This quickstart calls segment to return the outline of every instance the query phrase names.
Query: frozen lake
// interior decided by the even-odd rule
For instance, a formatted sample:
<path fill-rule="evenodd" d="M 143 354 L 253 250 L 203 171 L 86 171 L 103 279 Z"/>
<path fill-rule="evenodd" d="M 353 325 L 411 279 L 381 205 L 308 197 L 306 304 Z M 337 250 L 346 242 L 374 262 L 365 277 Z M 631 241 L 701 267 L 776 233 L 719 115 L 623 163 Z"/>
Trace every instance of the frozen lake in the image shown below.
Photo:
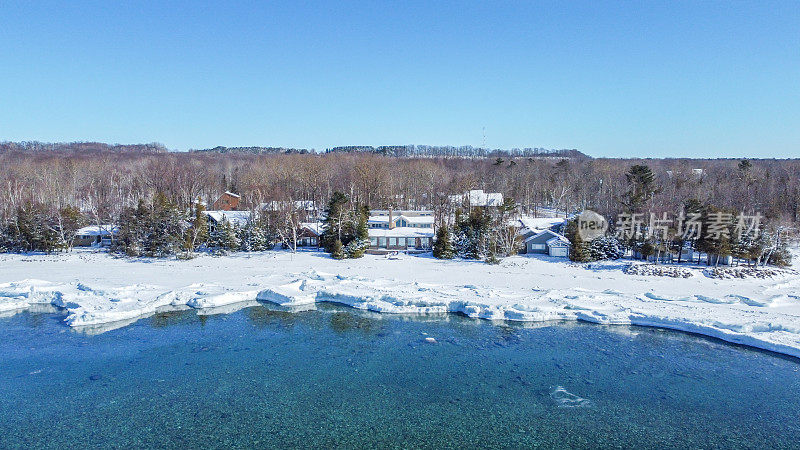
<path fill-rule="evenodd" d="M 0 447 L 217 447 L 224 446 L 411 447 L 542 446 L 707 447 L 792 447 L 800 441 L 800 364 L 798 360 L 683 333 L 641 327 L 605 326 L 579 323 L 501 324 L 449 315 L 406 317 L 365 313 L 344 307 L 320 305 L 318 310 L 294 314 L 259 305 L 226 315 L 198 316 L 194 310 L 160 314 L 96 336 L 87 336 L 65 326 L 59 314 L 26 312 L 0 319 Z"/>

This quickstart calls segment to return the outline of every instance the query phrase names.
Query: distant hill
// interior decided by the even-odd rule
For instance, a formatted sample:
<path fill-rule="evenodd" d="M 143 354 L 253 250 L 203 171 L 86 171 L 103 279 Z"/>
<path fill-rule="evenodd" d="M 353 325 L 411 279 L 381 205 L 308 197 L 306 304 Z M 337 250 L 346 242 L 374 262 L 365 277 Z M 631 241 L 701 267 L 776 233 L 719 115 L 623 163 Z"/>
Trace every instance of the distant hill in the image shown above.
<path fill-rule="evenodd" d="M 371 153 L 397 157 L 458 157 L 475 158 L 509 156 L 516 157 L 557 158 L 588 158 L 590 157 L 575 149 L 516 148 L 512 149 L 487 149 L 468 146 L 440 146 L 418 145 L 400 145 L 396 146 L 342 146 L 326 149 L 326 153 Z"/>
<path fill-rule="evenodd" d="M 46 143 L 37 141 L 30 141 L 12 142 L 6 141 L 0 143 L 0 152 L 45 153 L 43 152 L 66 153 L 102 153 L 106 152 L 121 153 L 165 153 L 169 150 L 161 143 L 138 144 L 109 144 L 97 142 Z"/>
<path fill-rule="evenodd" d="M 430 157 L 461 158 L 483 158 L 506 157 L 583 159 L 590 157 L 575 149 L 516 148 L 512 149 L 488 149 L 466 146 L 394 145 L 396 146 L 339 146 L 326 149 L 324 153 L 352 153 L 373 154 L 399 158 Z M 36 141 L 27 141 L 13 142 L 0 142 L 0 152 L 46 153 L 44 152 L 77 154 L 84 153 L 100 153 L 111 152 L 116 153 L 139 154 L 165 153 L 170 151 L 161 143 L 135 144 L 110 144 L 95 142 L 48 143 Z M 284 154 L 305 154 L 314 153 L 314 150 L 299 148 L 250 146 L 246 147 L 232 147 L 218 146 L 213 148 L 188 150 L 192 153 L 243 154 L 265 155 Z"/>
<path fill-rule="evenodd" d="M 257 146 L 247 147 L 230 147 L 219 146 L 209 149 L 194 149 L 189 151 L 192 152 L 221 153 L 270 154 L 304 154 L 311 153 L 311 151 L 307 149 L 302 149 L 278 147 L 261 147 Z"/>

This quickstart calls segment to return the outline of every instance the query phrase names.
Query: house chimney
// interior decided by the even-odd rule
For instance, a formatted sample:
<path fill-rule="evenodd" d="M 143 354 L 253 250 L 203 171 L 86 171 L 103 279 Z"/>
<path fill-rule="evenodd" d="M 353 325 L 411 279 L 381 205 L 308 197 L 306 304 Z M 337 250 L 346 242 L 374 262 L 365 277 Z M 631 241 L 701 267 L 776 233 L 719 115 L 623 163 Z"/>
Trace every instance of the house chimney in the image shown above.
<path fill-rule="evenodd" d="M 389 229 L 394 229 L 395 227 L 393 220 L 393 215 L 391 207 L 390 207 L 388 211 L 388 225 Z"/>

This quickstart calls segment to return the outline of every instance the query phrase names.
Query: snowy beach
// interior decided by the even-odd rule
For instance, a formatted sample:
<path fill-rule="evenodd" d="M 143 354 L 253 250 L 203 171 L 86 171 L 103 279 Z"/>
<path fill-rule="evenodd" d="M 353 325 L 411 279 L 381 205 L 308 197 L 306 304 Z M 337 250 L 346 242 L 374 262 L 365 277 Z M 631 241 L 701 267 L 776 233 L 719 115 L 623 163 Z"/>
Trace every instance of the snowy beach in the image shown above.
<path fill-rule="evenodd" d="M 626 274 L 623 270 L 632 262 L 621 261 L 580 265 L 545 257 L 512 257 L 495 266 L 471 261 L 443 261 L 424 256 L 404 256 L 394 259 L 369 255 L 359 260 L 336 261 L 319 252 L 265 252 L 222 257 L 202 256 L 186 261 L 170 259 L 126 259 L 89 251 L 77 251 L 70 254 L 46 255 L 0 255 L 0 315 L 12 315 L 30 308 L 55 307 L 66 309 L 66 324 L 88 333 L 98 333 L 118 328 L 160 311 L 195 308 L 202 314 L 230 313 L 259 300 L 275 303 L 291 309 L 312 309 L 316 302 L 334 302 L 369 311 L 400 314 L 460 313 L 479 319 L 536 322 L 566 320 L 578 320 L 602 324 L 628 324 L 668 328 L 706 335 L 732 342 L 800 357 L 800 277 L 791 270 L 770 278 L 720 279 L 707 277 L 701 268 L 688 269 L 692 276 L 684 278 Z"/>

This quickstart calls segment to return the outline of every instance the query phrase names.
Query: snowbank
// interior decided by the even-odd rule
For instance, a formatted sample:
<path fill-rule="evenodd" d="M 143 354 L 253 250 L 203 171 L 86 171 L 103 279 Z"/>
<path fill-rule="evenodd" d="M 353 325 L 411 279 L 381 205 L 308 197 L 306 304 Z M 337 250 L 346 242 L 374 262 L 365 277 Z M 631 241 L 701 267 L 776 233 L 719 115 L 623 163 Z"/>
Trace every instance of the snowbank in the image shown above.
<path fill-rule="evenodd" d="M 221 258 L 201 257 L 191 261 L 114 259 L 103 254 L 79 252 L 75 255 L 43 256 L 30 259 L 7 254 L 0 257 L 0 316 L 42 305 L 52 305 L 66 310 L 65 323 L 85 332 L 98 333 L 121 327 L 160 311 L 194 308 L 201 314 L 225 314 L 265 301 L 294 310 L 308 309 L 318 302 L 333 302 L 368 311 L 397 314 L 429 314 L 458 313 L 478 319 L 537 322 L 560 320 L 578 320 L 604 324 L 626 324 L 662 327 L 706 335 L 733 342 L 800 357 L 800 276 L 792 272 L 768 279 L 711 279 L 706 277 L 672 278 L 625 274 L 619 264 L 596 264 L 588 267 L 540 258 L 513 257 L 496 266 L 464 261 L 440 261 L 426 257 L 411 257 L 395 260 L 369 256 L 357 261 L 335 261 L 316 253 L 269 252 Z M 49 281 L 29 277 L 32 273 L 48 273 Z"/>

